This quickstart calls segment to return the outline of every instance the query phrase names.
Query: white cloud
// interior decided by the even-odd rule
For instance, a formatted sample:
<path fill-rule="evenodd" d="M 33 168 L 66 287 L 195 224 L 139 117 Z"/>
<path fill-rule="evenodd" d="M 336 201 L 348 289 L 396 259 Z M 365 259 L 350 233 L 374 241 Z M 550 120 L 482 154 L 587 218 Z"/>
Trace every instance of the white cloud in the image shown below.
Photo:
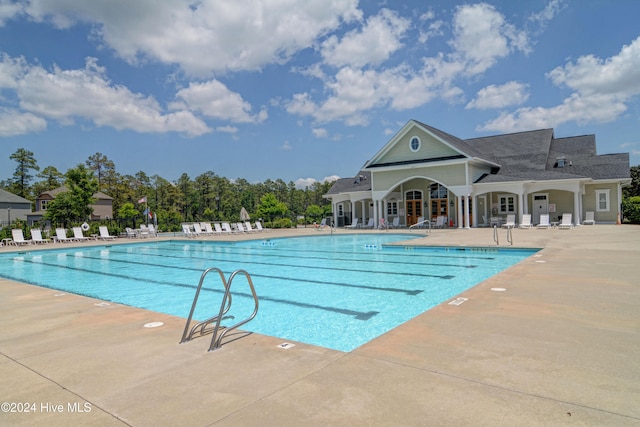
<path fill-rule="evenodd" d="M 313 135 L 317 138 L 326 138 L 328 135 L 328 131 L 324 128 L 314 128 L 316 129 L 312 129 L 312 131 Z"/>
<path fill-rule="evenodd" d="M 16 110 L 12 110 L 4 108 L 0 108 L 0 137 L 7 137 L 21 135 L 45 130 L 47 126 L 46 121 L 40 117 L 30 113 L 24 113 Z"/>
<path fill-rule="evenodd" d="M 208 117 L 240 123 L 256 123 L 263 122 L 267 117 L 267 113 L 264 109 L 257 114 L 251 114 L 252 107 L 248 102 L 244 101 L 241 95 L 235 92 L 230 91 L 224 84 L 216 80 L 212 80 L 204 83 L 190 83 L 187 88 L 179 90 L 176 95 L 177 101 L 170 106 L 173 108 L 188 108 L 189 110 L 198 112 Z"/>
<path fill-rule="evenodd" d="M 472 75 L 482 73 L 495 64 L 498 59 L 505 57 L 515 50 L 529 52 L 528 40 L 525 32 L 517 30 L 513 25 L 506 22 L 504 16 L 497 11 L 494 6 L 484 3 L 479 4 L 459 6 L 453 20 L 454 38 L 450 43 L 466 65 L 466 73 Z"/>
<path fill-rule="evenodd" d="M 329 182 L 333 182 L 341 178 L 336 175 L 332 175 L 326 177 L 319 181 L 314 178 L 300 178 L 294 181 L 296 189 L 304 189 L 308 187 L 310 188 L 315 184 L 319 182 L 325 183 Z"/>
<path fill-rule="evenodd" d="M 87 58 L 85 69 L 65 70 L 56 67 L 50 72 L 38 66 L 31 66 L 16 82 L 16 91 L 21 109 L 44 118 L 54 119 L 65 125 L 72 124 L 76 118 L 86 119 L 98 126 L 108 126 L 120 130 L 133 130 L 139 132 L 163 132 L 174 131 L 194 136 L 203 134 L 210 131 L 206 124 L 188 111 L 181 110 L 165 115 L 155 99 L 131 92 L 125 87 L 113 84 L 105 77 L 104 69 L 98 66 L 95 58 Z"/>
<path fill-rule="evenodd" d="M 491 85 L 479 90 L 475 98 L 464 107 L 468 109 L 474 108 L 477 109 L 490 109 L 503 108 L 509 106 L 522 104 L 529 98 L 528 85 L 516 81 L 512 81 L 501 85 Z"/>
<path fill-rule="evenodd" d="M 95 37 L 123 58 L 132 63 L 147 59 L 168 64 L 177 64 L 188 74 L 202 76 L 238 70 L 258 70 L 266 65 L 285 62 L 295 53 L 312 45 L 319 36 L 335 29 L 344 22 L 361 19 L 362 13 L 357 7 L 357 0 L 249 0 L 236 2 L 213 0 L 202 0 L 195 2 L 177 2 L 173 0 L 91 0 L 31 0 L 26 10 L 34 20 L 49 20 L 62 29 L 80 22 L 95 24 Z"/>
<path fill-rule="evenodd" d="M 617 55 L 603 60 L 592 55 L 581 56 L 576 61 L 554 69 L 547 75 L 553 83 L 559 86 L 565 85 L 583 95 L 602 94 L 614 94 L 625 99 L 640 94 L 640 36 L 629 45 L 624 46 Z"/>
<path fill-rule="evenodd" d="M 285 141 L 281 147 L 279 148 L 284 151 L 289 151 L 293 150 L 293 148 L 288 141 Z"/>
<path fill-rule="evenodd" d="M 19 14 L 23 10 L 23 5 L 19 3 L 12 2 L 9 0 L 0 0 L 0 27 L 4 26 L 6 22 Z"/>
<path fill-rule="evenodd" d="M 573 120 L 579 124 L 612 122 L 627 110 L 627 102 L 640 94 L 640 36 L 628 46 L 624 46 L 618 54 L 604 60 L 588 55 L 579 58 L 575 61 L 554 69 L 547 75 L 555 85 L 569 87 L 575 91 L 559 105 L 551 107 L 521 108 L 511 113 L 502 113 L 499 117 L 484 124 L 479 130 L 510 132 L 527 129 L 556 126 Z"/>
<path fill-rule="evenodd" d="M 368 113 L 374 109 L 386 106 L 398 111 L 416 108 L 438 98 L 451 103 L 462 102 L 465 93 L 454 82 L 461 77 L 472 77 L 485 71 L 499 60 L 516 51 L 529 52 L 527 33 L 518 30 L 503 17 L 493 6 L 483 3 L 475 5 L 467 5 L 456 8 L 453 20 L 453 37 L 450 43 L 452 49 L 449 53 L 440 52 L 430 57 L 423 57 L 421 66 L 410 65 L 406 62 L 389 68 L 362 68 L 376 62 L 364 55 L 358 57 L 352 42 L 369 34 L 368 27 L 372 20 L 360 31 L 353 31 L 343 38 L 342 45 L 333 37 L 323 46 L 323 55 L 327 61 L 327 52 L 333 52 L 337 58 L 332 64 L 356 64 L 343 66 L 332 76 L 323 75 L 314 67 L 314 76 L 321 76 L 326 94 L 324 100 L 314 100 L 310 93 L 298 93 L 286 104 L 288 113 L 312 117 L 319 123 L 341 121 L 347 125 L 367 125 L 370 119 Z M 400 37 L 409 27 L 411 23 L 403 22 L 394 40 L 399 44 Z M 390 49 L 370 53 L 373 57 L 383 59 Z M 436 15 L 429 13 L 420 17 L 421 22 L 431 19 Z M 440 32 L 445 23 L 437 22 L 432 30 Z"/>
<path fill-rule="evenodd" d="M 377 15 L 369 18 L 362 29 L 350 31 L 340 39 L 336 36 L 332 36 L 322 43 L 321 53 L 326 64 L 338 67 L 348 66 L 355 67 L 362 67 L 372 64 L 379 64 L 387 60 L 391 54 L 402 47 L 401 39 L 409 27 L 410 21 L 401 17 L 395 12 L 388 9 L 381 9 Z"/>
<path fill-rule="evenodd" d="M 539 31 L 544 29 L 549 21 L 550 21 L 559 13 L 565 8 L 566 8 L 566 4 L 564 0 L 551 0 L 545 7 L 541 12 L 535 13 L 532 14 L 528 17 L 529 21 L 536 23 L 540 27 Z"/>
<path fill-rule="evenodd" d="M 233 126 L 221 126 L 214 129 L 218 132 L 231 134 L 235 134 L 238 132 L 238 128 Z"/>

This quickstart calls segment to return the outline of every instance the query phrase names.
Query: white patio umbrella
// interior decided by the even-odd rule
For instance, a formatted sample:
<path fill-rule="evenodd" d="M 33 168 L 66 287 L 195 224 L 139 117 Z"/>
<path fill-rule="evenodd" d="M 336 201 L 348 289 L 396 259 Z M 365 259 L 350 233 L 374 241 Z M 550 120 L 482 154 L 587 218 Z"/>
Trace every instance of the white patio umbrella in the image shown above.
<path fill-rule="evenodd" d="M 248 213 L 244 207 L 242 207 L 240 213 L 240 219 L 243 221 L 247 221 L 251 218 L 250 217 Z"/>

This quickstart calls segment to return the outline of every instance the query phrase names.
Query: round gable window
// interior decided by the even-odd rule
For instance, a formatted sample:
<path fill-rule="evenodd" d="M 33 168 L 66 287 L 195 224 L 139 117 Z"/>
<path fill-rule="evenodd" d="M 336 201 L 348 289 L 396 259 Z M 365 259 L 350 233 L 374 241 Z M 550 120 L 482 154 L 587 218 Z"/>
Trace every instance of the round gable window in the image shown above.
<path fill-rule="evenodd" d="M 417 137 L 412 137 L 410 141 L 410 147 L 411 151 L 415 152 L 419 150 L 420 148 L 421 143 L 419 138 Z"/>

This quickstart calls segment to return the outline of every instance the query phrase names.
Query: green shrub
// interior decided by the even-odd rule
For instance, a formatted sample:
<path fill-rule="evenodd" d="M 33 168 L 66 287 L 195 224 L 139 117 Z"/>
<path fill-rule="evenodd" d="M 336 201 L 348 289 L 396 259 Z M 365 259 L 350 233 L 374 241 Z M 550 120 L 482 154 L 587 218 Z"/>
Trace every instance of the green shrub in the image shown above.
<path fill-rule="evenodd" d="M 293 224 L 290 218 L 280 218 L 280 219 L 276 219 L 272 221 L 269 227 L 274 229 L 281 228 L 292 228 Z"/>
<path fill-rule="evenodd" d="M 640 196 L 636 196 L 630 197 L 624 199 L 622 208 L 623 212 L 623 216 L 626 222 L 636 224 L 640 224 Z"/>

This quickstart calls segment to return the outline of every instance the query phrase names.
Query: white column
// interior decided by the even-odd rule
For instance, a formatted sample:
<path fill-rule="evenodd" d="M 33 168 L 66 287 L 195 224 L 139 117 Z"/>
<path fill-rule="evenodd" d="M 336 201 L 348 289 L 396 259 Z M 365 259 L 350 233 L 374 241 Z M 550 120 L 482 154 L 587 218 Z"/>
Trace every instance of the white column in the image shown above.
<path fill-rule="evenodd" d="M 580 205 L 580 199 L 579 190 L 573 193 L 574 195 L 574 225 L 580 225 L 580 218 L 581 214 Z"/>
<path fill-rule="evenodd" d="M 520 223 L 520 222 L 522 219 L 524 203 L 523 193 L 518 193 L 518 207 L 517 212 L 518 210 L 518 215 L 516 219 L 516 223 Z"/>
<path fill-rule="evenodd" d="M 470 205 L 469 201 L 471 196 L 467 195 L 464 200 L 464 224 L 465 228 L 469 229 L 470 227 L 470 223 L 469 221 L 470 217 L 469 215 Z"/>
<path fill-rule="evenodd" d="M 457 214 L 458 220 L 458 228 L 463 228 L 463 203 L 462 196 L 458 196 L 457 198 L 458 202 L 458 207 L 457 211 L 458 215 Z"/>
<path fill-rule="evenodd" d="M 478 198 L 475 194 L 472 198 L 473 204 L 473 210 L 472 215 L 473 223 L 473 227 L 476 228 L 478 227 Z"/>
<path fill-rule="evenodd" d="M 374 227 L 377 225 L 379 208 L 379 200 L 375 200 L 375 199 L 373 200 L 374 208 L 373 216 L 374 222 Z"/>

